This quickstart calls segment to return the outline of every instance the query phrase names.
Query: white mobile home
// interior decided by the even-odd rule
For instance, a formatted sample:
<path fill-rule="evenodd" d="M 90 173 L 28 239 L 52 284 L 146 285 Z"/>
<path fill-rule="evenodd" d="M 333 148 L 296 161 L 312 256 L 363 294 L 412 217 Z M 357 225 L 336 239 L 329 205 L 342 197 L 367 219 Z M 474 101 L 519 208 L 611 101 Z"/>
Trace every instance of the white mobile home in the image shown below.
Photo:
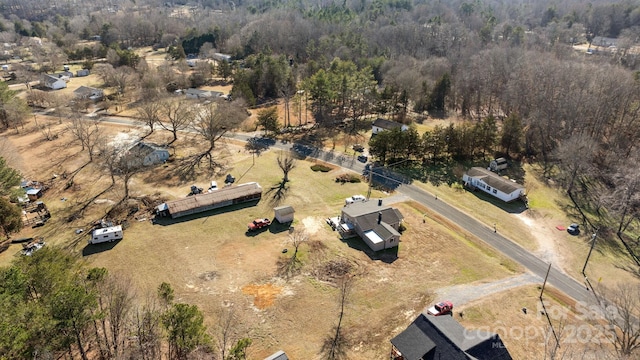
<path fill-rule="evenodd" d="M 95 244 L 105 242 L 112 242 L 123 238 L 123 233 L 122 228 L 119 224 L 118 226 L 96 229 L 92 233 L 91 239 L 89 240 L 89 244 Z"/>
<path fill-rule="evenodd" d="M 508 179 L 504 178 L 489 170 L 479 167 L 473 167 L 466 172 L 463 176 L 463 181 L 466 186 L 474 190 L 478 189 L 506 202 L 510 202 L 520 199 L 525 196 L 525 190 L 523 186 Z"/>

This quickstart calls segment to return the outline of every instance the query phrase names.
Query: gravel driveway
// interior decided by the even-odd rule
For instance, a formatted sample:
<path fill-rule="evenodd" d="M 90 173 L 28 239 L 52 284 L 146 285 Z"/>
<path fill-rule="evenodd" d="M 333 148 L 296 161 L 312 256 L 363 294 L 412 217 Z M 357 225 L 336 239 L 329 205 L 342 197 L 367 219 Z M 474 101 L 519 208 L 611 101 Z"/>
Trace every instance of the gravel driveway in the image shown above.
<path fill-rule="evenodd" d="M 528 272 L 520 275 L 513 276 L 490 282 L 479 282 L 468 284 L 457 285 L 438 289 L 436 293 L 436 301 L 450 300 L 454 305 L 454 309 L 467 304 L 475 300 L 500 292 L 521 286 L 536 283 L 542 284 L 543 279 L 538 276 Z M 427 311 L 426 307 L 423 312 Z"/>

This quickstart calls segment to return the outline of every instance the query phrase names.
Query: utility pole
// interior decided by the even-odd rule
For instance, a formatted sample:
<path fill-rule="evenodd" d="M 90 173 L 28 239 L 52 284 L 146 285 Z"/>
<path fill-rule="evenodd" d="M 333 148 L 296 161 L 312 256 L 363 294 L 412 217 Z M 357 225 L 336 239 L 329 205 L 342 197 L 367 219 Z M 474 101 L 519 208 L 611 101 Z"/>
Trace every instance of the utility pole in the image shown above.
<path fill-rule="evenodd" d="M 371 194 L 372 190 L 373 178 L 373 167 L 370 163 L 369 165 L 369 170 L 368 177 L 369 175 L 368 184 L 368 188 L 366 197 L 367 201 L 370 199 Z"/>
<path fill-rule="evenodd" d="M 582 269 L 582 273 L 585 277 L 586 279 L 586 275 L 585 273 L 588 262 L 595 245 L 597 236 L 597 228 L 596 230 L 592 236 L 591 246 L 588 253 L 585 263 Z"/>

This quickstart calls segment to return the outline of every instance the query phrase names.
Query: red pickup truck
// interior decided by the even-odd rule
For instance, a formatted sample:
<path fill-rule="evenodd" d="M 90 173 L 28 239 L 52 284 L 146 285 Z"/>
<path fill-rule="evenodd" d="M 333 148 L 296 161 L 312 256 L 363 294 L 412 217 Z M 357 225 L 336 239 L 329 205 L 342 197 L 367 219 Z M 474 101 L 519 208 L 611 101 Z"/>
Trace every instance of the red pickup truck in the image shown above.
<path fill-rule="evenodd" d="M 452 302 L 448 301 L 444 301 L 436 304 L 428 309 L 428 314 L 436 316 L 450 314 L 453 308 L 453 306 Z"/>
<path fill-rule="evenodd" d="M 261 219 L 256 219 L 252 222 L 248 224 L 248 231 L 253 231 L 267 227 L 270 225 L 270 220 L 267 218 L 259 218 Z"/>

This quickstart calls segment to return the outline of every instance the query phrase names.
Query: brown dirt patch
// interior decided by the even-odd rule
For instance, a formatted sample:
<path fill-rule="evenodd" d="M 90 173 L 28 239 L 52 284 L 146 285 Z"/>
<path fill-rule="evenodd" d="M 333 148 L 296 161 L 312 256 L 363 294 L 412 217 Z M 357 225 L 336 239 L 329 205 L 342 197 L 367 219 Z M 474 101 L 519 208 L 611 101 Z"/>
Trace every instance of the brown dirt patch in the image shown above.
<path fill-rule="evenodd" d="M 269 283 L 261 285 L 253 284 L 246 285 L 246 286 L 242 288 L 242 292 L 247 295 L 251 295 L 254 296 L 254 300 L 253 304 L 260 310 L 273 306 L 275 299 L 282 291 L 282 287 Z"/>

